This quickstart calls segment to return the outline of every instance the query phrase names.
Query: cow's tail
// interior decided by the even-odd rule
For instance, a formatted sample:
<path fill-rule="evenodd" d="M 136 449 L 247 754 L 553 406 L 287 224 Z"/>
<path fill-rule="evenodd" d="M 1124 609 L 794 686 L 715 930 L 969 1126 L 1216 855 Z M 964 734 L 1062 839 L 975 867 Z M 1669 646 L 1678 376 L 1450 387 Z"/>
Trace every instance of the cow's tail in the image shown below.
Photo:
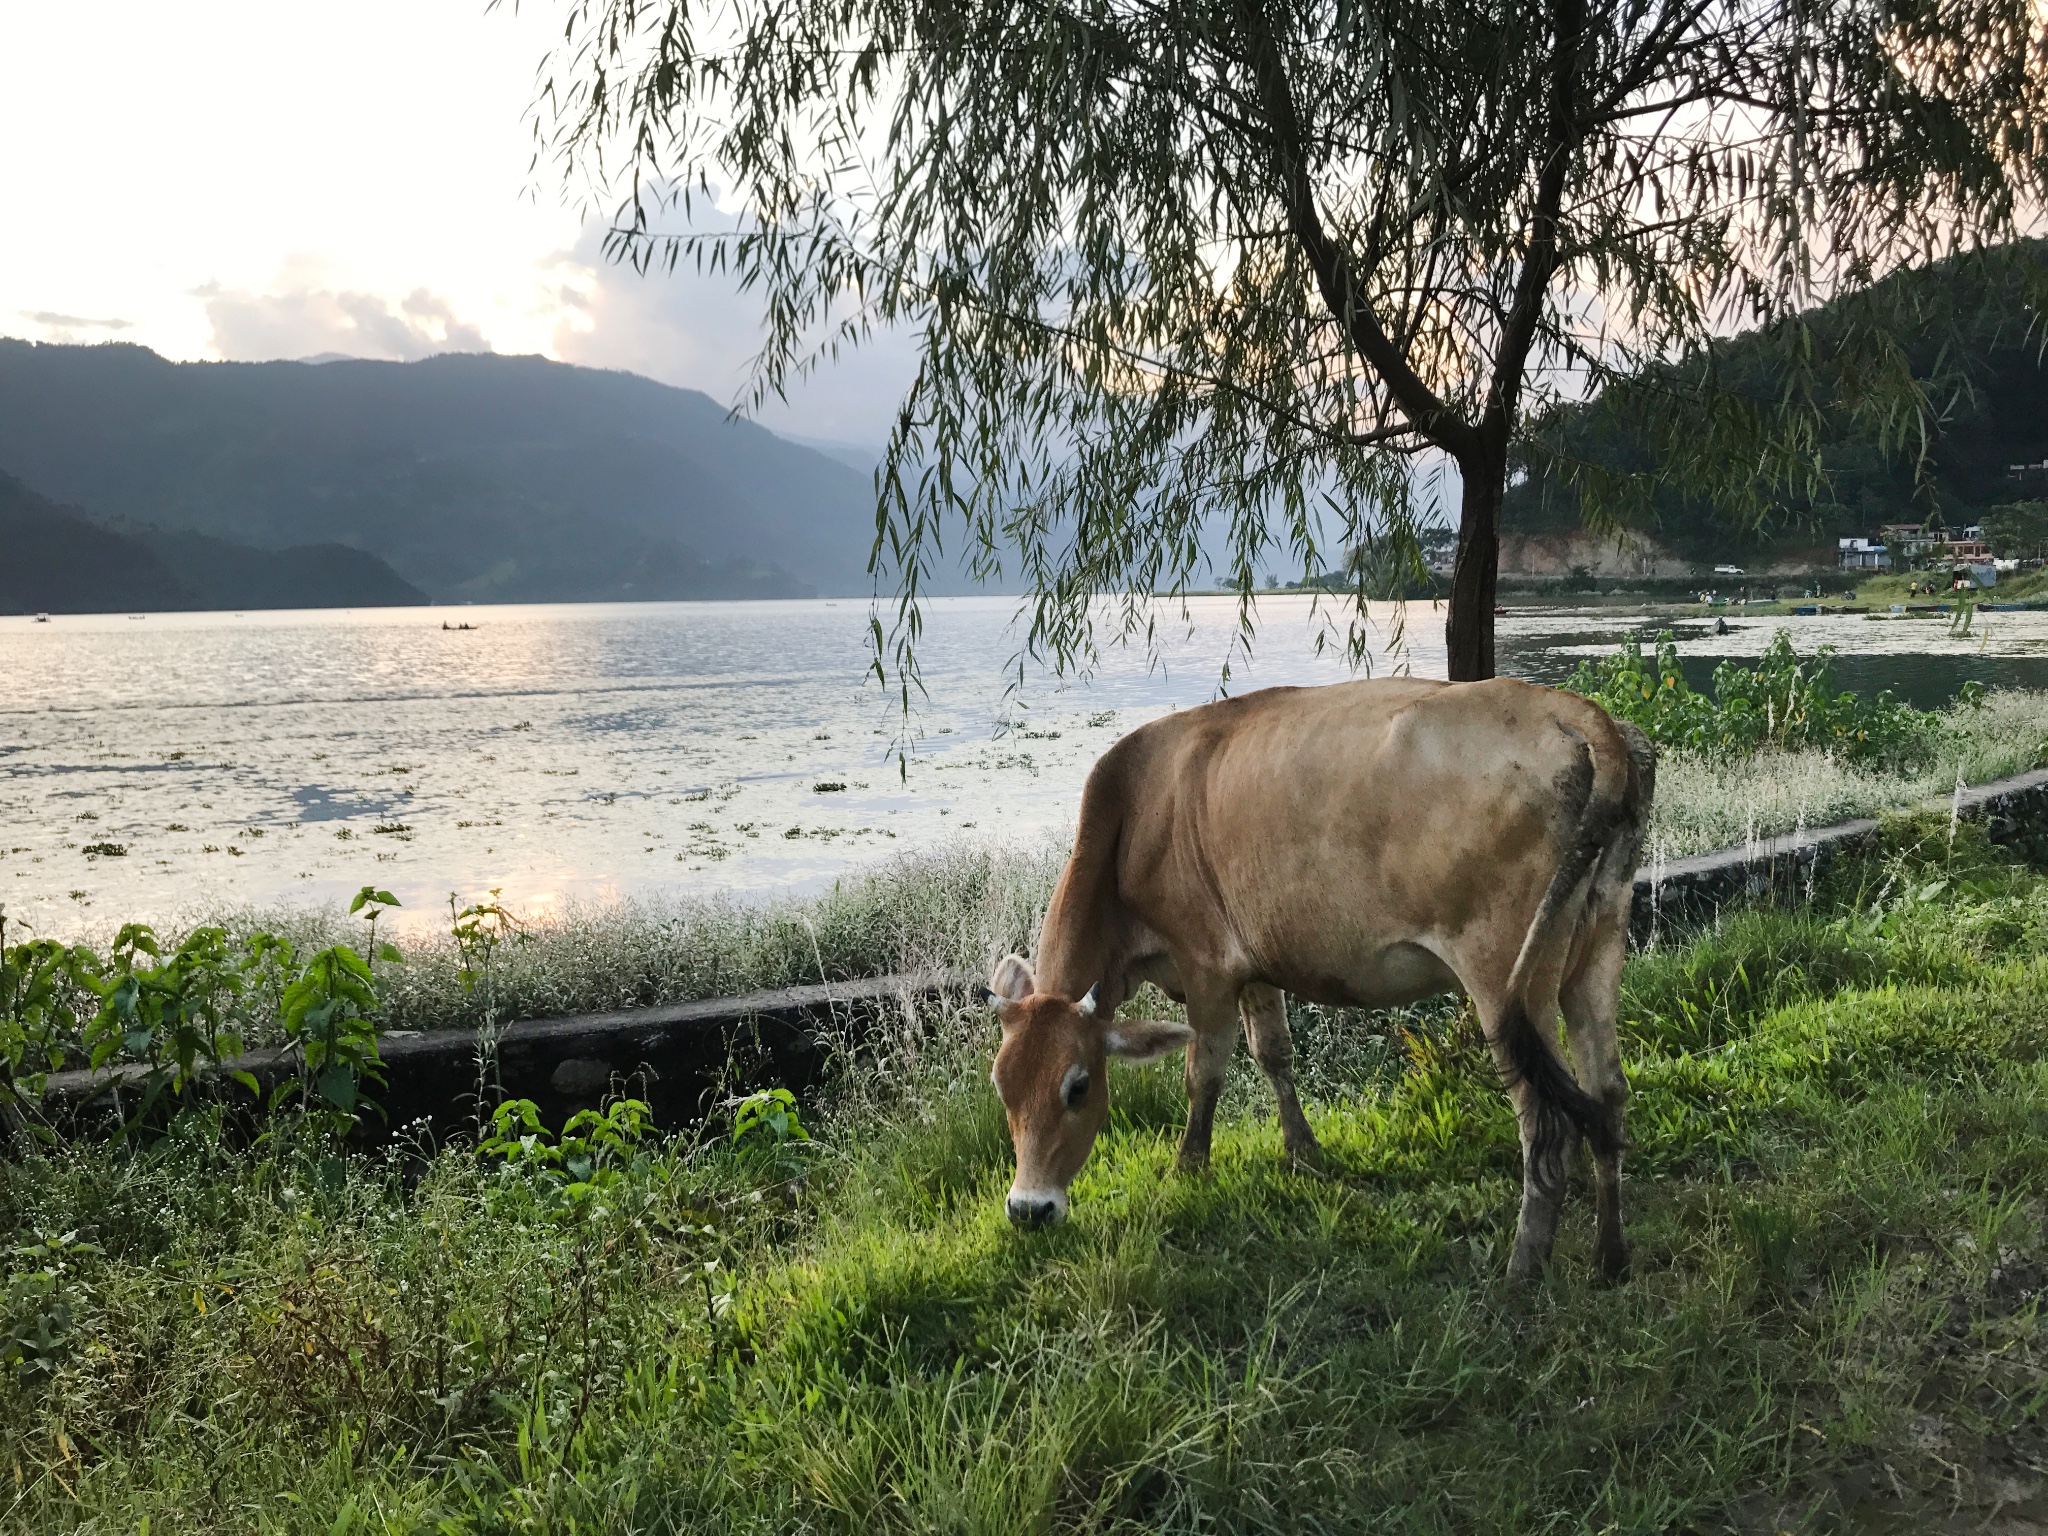
<path fill-rule="evenodd" d="M 1621 1133 L 1618 1113 L 1582 1089 L 1555 1046 L 1556 977 L 1560 974 L 1593 892 L 1588 889 L 1621 840 L 1638 836 L 1639 780 L 1628 744 L 1612 726 L 1589 736 L 1559 721 L 1580 755 L 1578 766 L 1566 776 L 1567 803 L 1577 802 L 1575 822 L 1510 973 L 1505 1007 L 1496 1024 L 1496 1038 L 1505 1056 L 1507 1082 L 1525 1084 L 1534 1100 L 1535 1122 L 1528 1167 L 1540 1185 L 1562 1180 L 1565 1154 L 1574 1132 L 1583 1135 L 1598 1156 L 1620 1151 Z M 1544 982 L 1542 998 L 1532 995 L 1540 976 Z"/>

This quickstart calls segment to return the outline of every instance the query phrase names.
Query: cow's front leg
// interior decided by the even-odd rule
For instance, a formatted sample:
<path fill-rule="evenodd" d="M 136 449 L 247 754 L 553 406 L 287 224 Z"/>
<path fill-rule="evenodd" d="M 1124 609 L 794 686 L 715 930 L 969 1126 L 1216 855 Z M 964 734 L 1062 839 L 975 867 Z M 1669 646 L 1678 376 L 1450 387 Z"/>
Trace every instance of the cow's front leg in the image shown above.
<path fill-rule="evenodd" d="M 1323 1159 L 1321 1147 L 1300 1106 L 1293 1070 L 1293 1049 L 1283 993 L 1271 986 L 1254 982 L 1242 990 L 1240 1003 L 1249 1049 L 1268 1079 L 1275 1094 L 1285 1150 L 1291 1161 L 1308 1168 L 1321 1168 Z"/>
<path fill-rule="evenodd" d="M 1186 1083 L 1189 1100 L 1188 1120 L 1179 1146 L 1177 1162 L 1181 1172 L 1198 1172 L 1209 1164 L 1215 1110 L 1223 1087 L 1236 1036 L 1235 998 L 1231 991 L 1204 986 L 1190 986 L 1187 1005 L 1190 1023 L 1197 1036 L 1186 1048 Z"/>

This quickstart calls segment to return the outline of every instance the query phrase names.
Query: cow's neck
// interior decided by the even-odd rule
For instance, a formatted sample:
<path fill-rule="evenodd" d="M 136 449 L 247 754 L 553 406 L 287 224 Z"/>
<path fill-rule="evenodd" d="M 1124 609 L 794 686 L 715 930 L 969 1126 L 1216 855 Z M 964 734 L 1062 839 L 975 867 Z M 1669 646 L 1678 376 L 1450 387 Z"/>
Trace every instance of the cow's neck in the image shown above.
<path fill-rule="evenodd" d="M 1120 966 L 1116 948 L 1121 930 L 1114 880 L 1113 849 L 1097 850 L 1084 842 L 1076 848 L 1053 895 L 1039 938 L 1036 977 L 1037 991 L 1077 1001 L 1098 984 L 1120 995 L 1119 977 L 1110 974 Z"/>

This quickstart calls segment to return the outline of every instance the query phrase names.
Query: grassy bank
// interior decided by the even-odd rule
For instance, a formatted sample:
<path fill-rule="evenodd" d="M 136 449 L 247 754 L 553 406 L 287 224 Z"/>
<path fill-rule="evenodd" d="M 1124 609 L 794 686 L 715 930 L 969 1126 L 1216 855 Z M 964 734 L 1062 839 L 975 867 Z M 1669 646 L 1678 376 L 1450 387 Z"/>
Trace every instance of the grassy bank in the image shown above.
<path fill-rule="evenodd" d="M 2048 1349 L 2036 1316 L 2048 1258 L 2048 883 L 1936 819 L 1894 832 L 1884 860 L 1841 875 L 1812 911 L 1748 913 L 1690 946 L 1634 958 L 1624 980 L 1637 1278 L 1607 1292 L 1589 1284 L 1587 1201 L 1574 1199 L 1554 1280 L 1525 1292 L 1500 1280 L 1517 1194 L 1513 1126 L 1465 1022 L 1441 1010 L 1366 1029 L 1303 1018 L 1304 1077 L 1335 1176 L 1287 1172 L 1264 1090 L 1241 1073 L 1228 1096 L 1210 1177 L 1165 1177 L 1183 1100 L 1171 1069 L 1118 1071 L 1115 1119 L 1076 1188 L 1076 1220 L 1051 1233 L 1017 1234 L 999 1216 L 1008 1146 L 986 1075 L 990 1023 L 968 1008 L 853 1075 L 812 1116 L 813 1138 L 651 1143 L 624 1132 L 593 1137 L 577 1183 L 533 1149 L 346 1162 L 281 1143 L 230 1154 L 196 1115 L 147 1152 L 84 1148 L 0 1170 L 10 1365 L 0 1382 L 0 1508 L 9 1529 L 367 1531 L 1672 1530 L 1973 1529 L 2038 1492 L 2048 1440 L 2036 1417 Z"/>
<path fill-rule="evenodd" d="M 1870 576 L 1856 586 L 1856 602 L 1876 605 L 1880 611 L 1890 604 L 1925 603 L 1936 599 L 1913 595 L 1910 588 L 1932 585 L 1945 589 L 1949 583 L 1946 573 L 1918 572 L 1901 572 Z M 1974 600 L 1988 603 L 2037 602 L 2048 598 L 2048 570 L 2036 570 L 2002 574 L 1996 587 L 1974 595 Z M 1941 600 L 1951 600 L 1945 591 Z"/>

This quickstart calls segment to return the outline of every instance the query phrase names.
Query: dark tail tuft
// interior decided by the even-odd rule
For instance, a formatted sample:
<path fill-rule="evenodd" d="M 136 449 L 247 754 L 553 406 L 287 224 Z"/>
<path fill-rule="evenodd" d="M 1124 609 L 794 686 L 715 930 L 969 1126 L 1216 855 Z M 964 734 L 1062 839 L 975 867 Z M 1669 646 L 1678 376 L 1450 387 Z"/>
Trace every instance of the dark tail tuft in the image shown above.
<path fill-rule="evenodd" d="M 1519 996 L 1510 1002 L 1498 1028 L 1510 1062 L 1507 1086 L 1527 1084 L 1535 1100 L 1538 1123 L 1528 1159 L 1530 1166 L 1544 1182 L 1563 1177 L 1563 1151 L 1574 1131 L 1583 1136 L 1596 1154 L 1605 1157 L 1621 1151 L 1621 1137 L 1614 1110 L 1585 1092 L 1538 1031 Z"/>

